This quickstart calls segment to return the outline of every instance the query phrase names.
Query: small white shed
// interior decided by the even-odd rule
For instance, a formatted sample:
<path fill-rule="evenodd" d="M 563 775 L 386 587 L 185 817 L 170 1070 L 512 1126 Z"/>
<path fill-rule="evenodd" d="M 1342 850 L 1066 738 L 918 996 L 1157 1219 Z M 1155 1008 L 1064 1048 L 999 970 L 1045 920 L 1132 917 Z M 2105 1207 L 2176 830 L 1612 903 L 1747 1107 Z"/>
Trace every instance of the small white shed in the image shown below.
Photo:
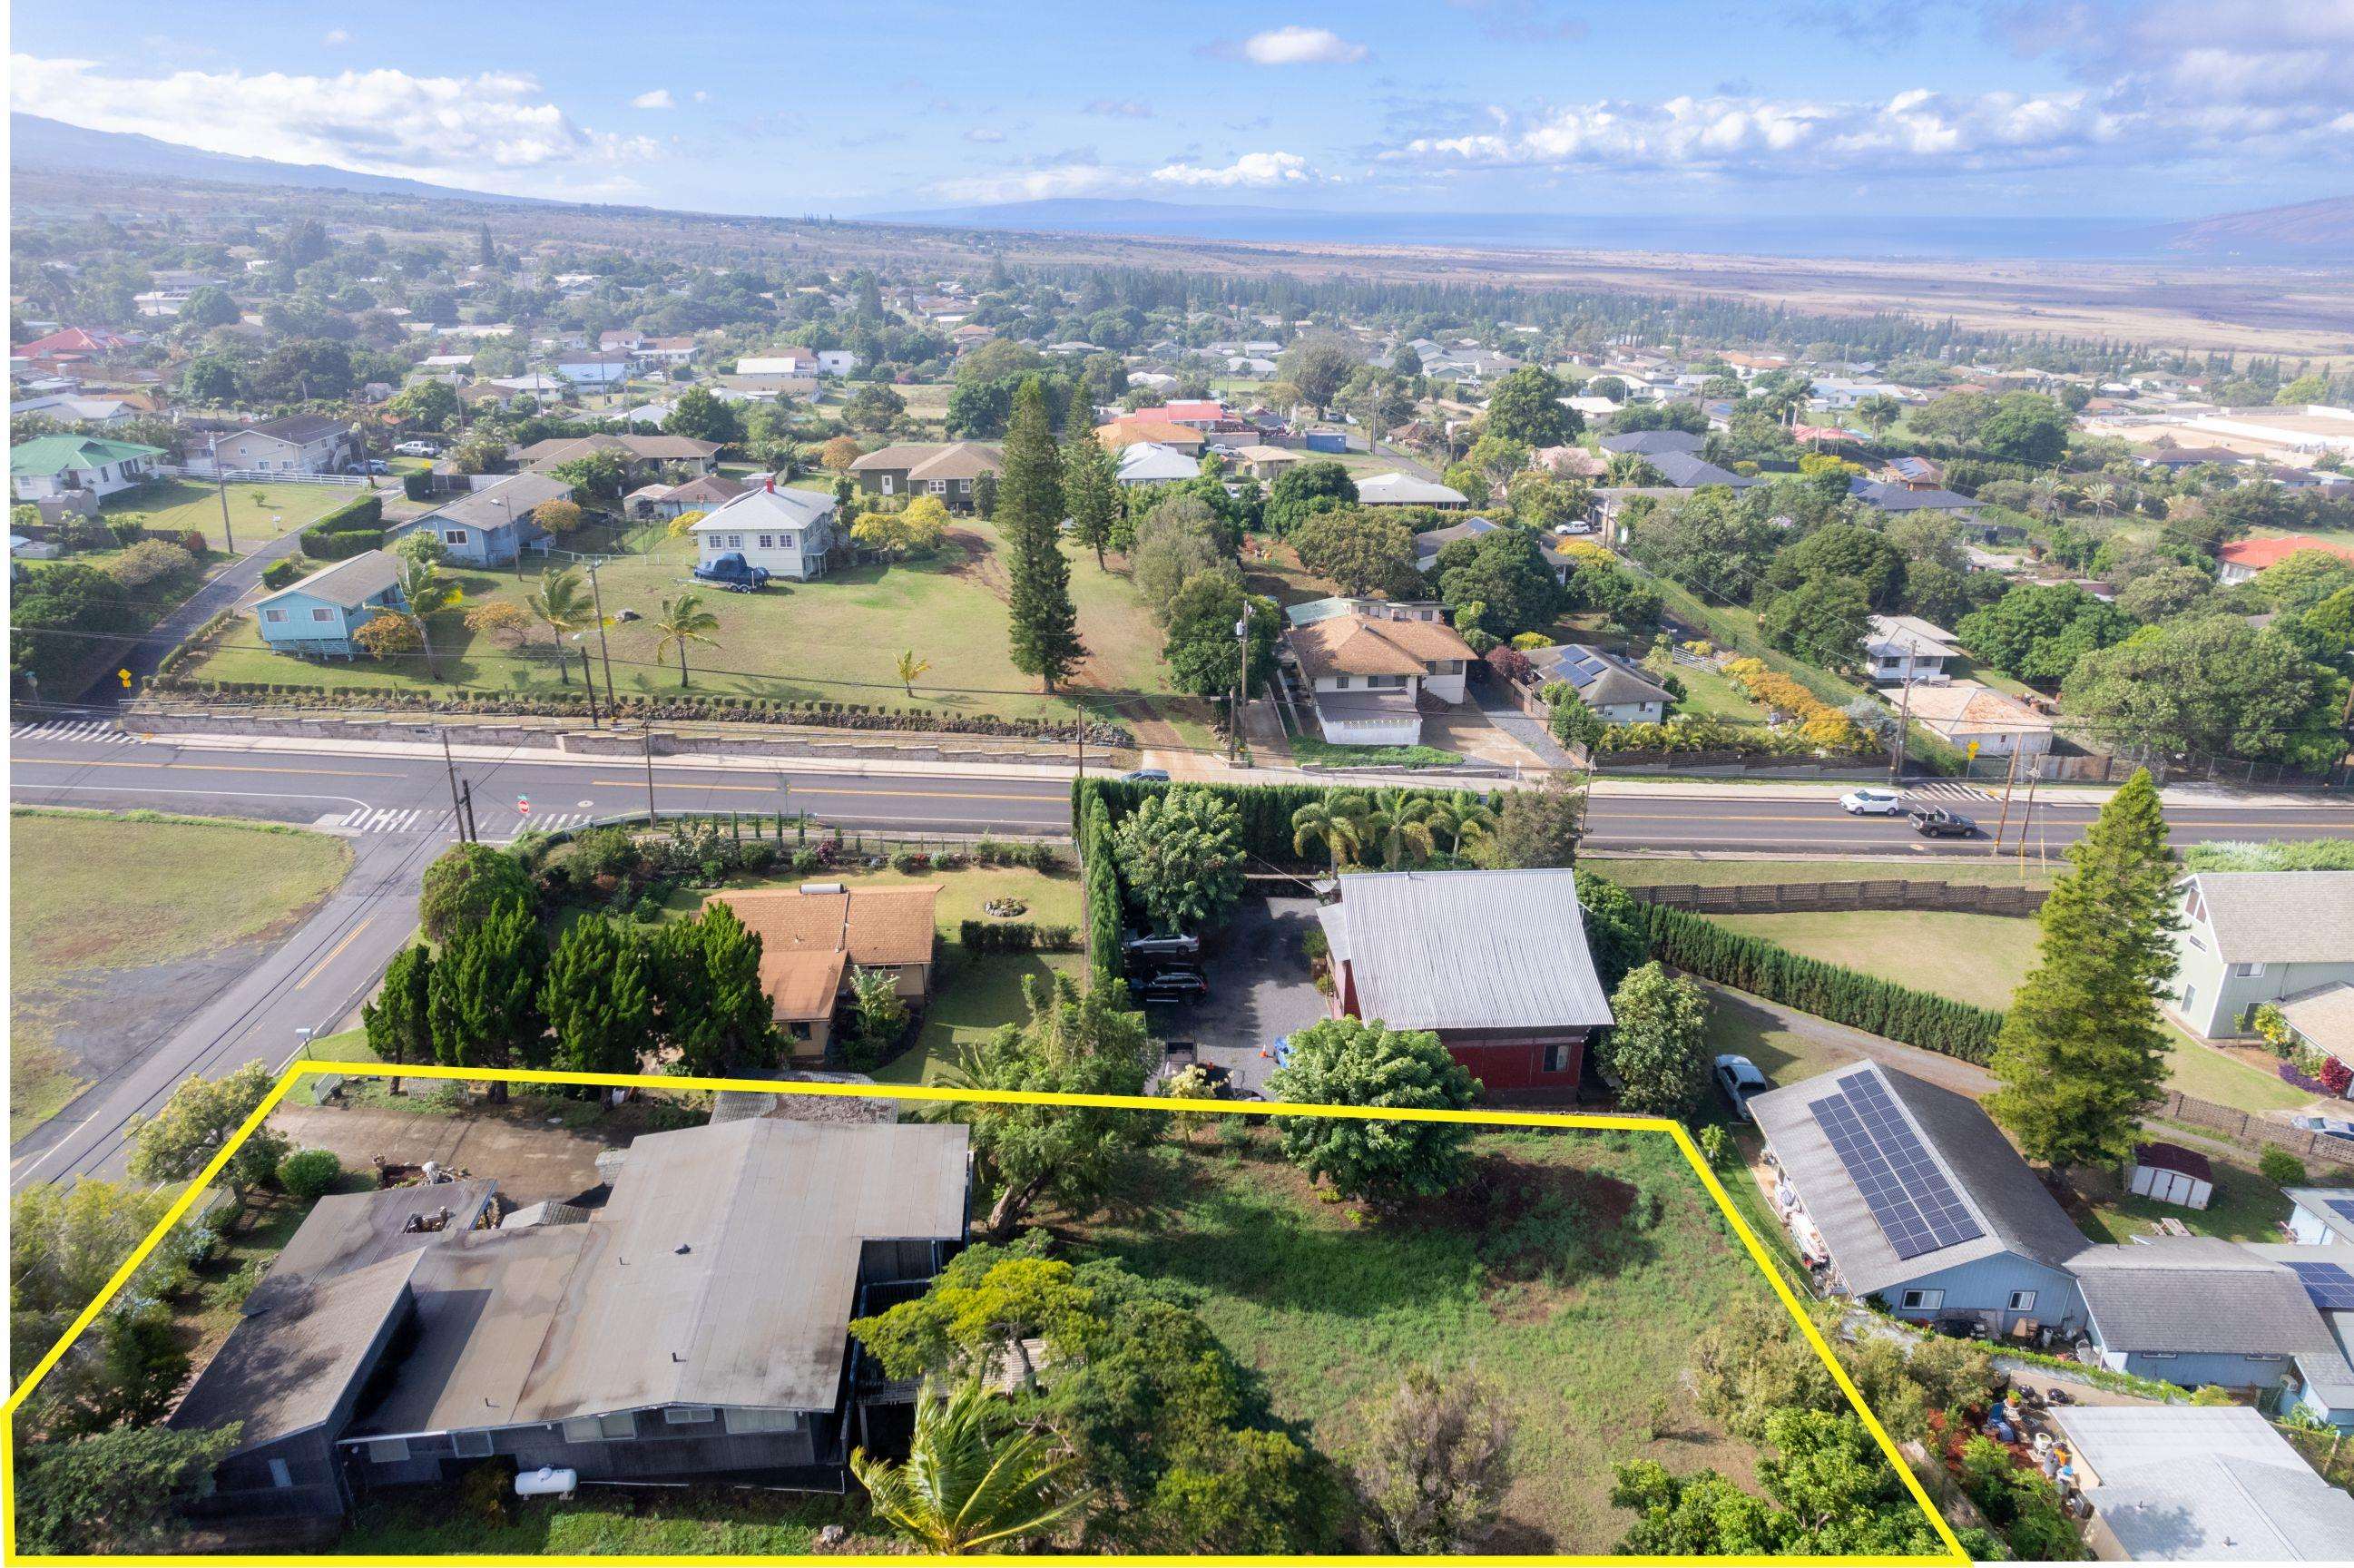
<path fill-rule="evenodd" d="M 2126 1172 L 2130 1192 L 2164 1202 L 2197 1210 L 2206 1209 L 2211 1199 L 2214 1182 L 2211 1165 L 2204 1156 L 2172 1143 L 2156 1142 L 2137 1145 Z"/>

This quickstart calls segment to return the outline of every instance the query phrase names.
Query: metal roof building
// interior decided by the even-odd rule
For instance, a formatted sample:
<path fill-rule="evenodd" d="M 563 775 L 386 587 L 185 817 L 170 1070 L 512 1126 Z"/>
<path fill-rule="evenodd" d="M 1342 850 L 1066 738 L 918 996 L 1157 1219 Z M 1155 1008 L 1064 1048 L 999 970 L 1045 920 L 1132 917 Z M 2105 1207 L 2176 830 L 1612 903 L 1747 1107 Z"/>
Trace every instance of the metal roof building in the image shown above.
<path fill-rule="evenodd" d="M 2078 1481 L 2094 1513 L 2088 1533 L 2098 1556 L 2138 1561 L 2343 1562 L 2354 1559 L 2354 1499 L 2325 1482 L 2262 1415 L 2248 1408 L 2073 1406 L 2053 1408 L 2052 1415 L 2073 1452 Z"/>

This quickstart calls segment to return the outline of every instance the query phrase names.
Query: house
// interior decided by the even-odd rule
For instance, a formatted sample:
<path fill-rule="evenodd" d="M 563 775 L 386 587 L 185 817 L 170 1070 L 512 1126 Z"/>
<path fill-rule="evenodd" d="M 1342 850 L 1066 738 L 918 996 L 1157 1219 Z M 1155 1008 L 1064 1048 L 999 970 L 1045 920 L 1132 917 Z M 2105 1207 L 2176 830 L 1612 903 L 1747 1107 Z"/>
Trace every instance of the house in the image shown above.
<path fill-rule="evenodd" d="M 2208 1385 L 2242 1390 L 2293 1386 L 2295 1404 L 2320 1419 L 2354 1428 L 2354 1368 L 2315 1300 L 2304 1271 L 2265 1253 L 2317 1250 L 2248 1246 L 2214 1237 L 2162 1235 L 2086 1248 L 2071 1263 L 2084 1299 L 2090 1361 L 2114 1370 L 2192 1388 Z M 2345 1309 L 2354 1310 L 2354 1277 L 2346 1279 Z"/>
<path fill-rule="evenodd" d="M 999 472 L 1002 455 L 997 448 L 971 440 L 945 443 L 897 443 L 862 456 L 852 463 L 849 471 L 864 493 L 875 495 L 908 497 L 926 493 L 942 501 L 951 512 L 969 513 L 974 509 L 974 483 L 982 476 Z"/>
<path fill-rule="evenodd" d="M 1402 505 L 1426 506 L 1445 510 L 1460 510 L 1469 507 L 1469 499 L 1461 493 L 1438 482 L 1419 479 L 1403 472 L 1394 471 L 1374 475 L 1357 482 L 1359 504 L 1366 506 Z"/>
<path fill-rule="evenodd" d="M 627 480 L 633 482 L 657 469 L 683 469 L 693 476 L 716 472 L 719 444 L 692 438 L 660 434 L 613 434 L 601 432 L 584 437 L 550 437 L 514 450 L 509 456 L 521 467 L 546 470 L 599 452 L 609 452 L 621 461 Z"/>
<path fill-rule="evenodd" d="M 1570 684 L 1591 711 L 1606 724 L 1660 723 L 1674 698 L 1665 688 L 1627 660 L 1591 645 L 1565 644 L 1527 651 L 1533 686 L 1538 690 L 1557 680 Z"/>
<path fill-rule="evenodd" d="M 2290 535 L 2278 536 L 2236 540 L 2222 546 L 2217 552 L 2219 584 L 2228 588 L 2252 579 L 2262 571 L 2301 551 L 2317 550 L 2354 563 L 2354 547 L 2308 535 Z"/>
<path fill-rule="evenodd" d="M 350 422 L 318 414 L 295 414 L 254 424 L 217 435 L 202 447 L 190 446 L 187 467 L 191 472 L 209 476 L 216 472 L 324 474 L 342 472 L 354 461 L 355 440 Z"/>
<path fill-rule="evenodd" d="M 1138 442 L 1150 442 L 1197 457 L 1207 444 L 1207 438 L 1196 428 L 1155 418 L 1159 410 L 1147 410 L 1140 414 L 1125 416 L 1096 428 L 1097 439 L 1114 453 Z"/>
<path fill-rule="evenodd" d="M 1687 431 L 1670 429 L 1649 429 L 1606 435 L 1599 438 L 1598 444 L 1605 454 L 1630 453 L 1650 459 L 1671 455 L 1697 456 L 1704 444 L 1704 437 Z"/>
<path fill-rule="evenodd" d="M 854 969 L 891 974 L 898 996 L 918 1008 L 928 997 L 936 944 L 935 912 L 939 887 L 936 885 L 887 887 L 848 886 L 839 883 L 810 883 L 796 888 L 713 895 L 707 902 L 725 902 L 762 941 L 761 984 L 772 1000 L 775 1019 L 793 1043 L 796 1055 L 820 1056 L 825 1053 L 837 1004 L 847 992 Z"/>
<path fill-rule="evenodd" d="M 1522 1096 L 1563 1097 L 1575 1093 L 1591 1034 L 1613 1020 L 1589 951 L 1573 870 L 1554 869 L 1343 874 L 1337 880 L 1337 896 L 1317 909 L 1332 968 L 1332 1015 L 1380 1021 L 1394 1030 L 1430 1030 L 1491 1097 Z"/>
<path fill-rule="evenodd" d="M 2294 1242 L 2307 1246 L 2354 1245 L 2354 1188 L 2325 1188 L 2296 1187 L 2284 1189 L 2294 1206 L 2286 1226 Z"/>
<path fill-rule="evenodd" d="M 724 474 L 707 474 L 676 486 L 649 486 L 627 498 L 631 514 L 643 514 L 673 519 L 690 511 L 712 512 L 748 492 L 748 486 Z"/>
<path fill-rule="evenodd" d="M 1244 475 L 1266 482 L 1270 482 L 1292 467 L 1305 460 L 1299 452 L 1286 448 L 1254 443 L 1236 448 L 1233 454 L 1235 467 Z"/>
<path fill-rule="evenodd" d="M 718 505 L 691 526 L 702 562 L 709 563 L 725 555 L 741 554 L 748 565 L 792 581 L 813 580 L 826 572 L 840 541 L 835 499 L 830 493 L 776 485 L 772 475 L 758 488 L 747 490 Z"/>
<path fill-rule="evenodd" d="M 636 367 L 635 356 L 629 352 L 605 353 L 575 353 L 561 356 L 555 366 L 557 376 L 575 387 L 586 389 L 597 389 L 619 386 L 626 382 Z"/>
<path fill-rule="evenodd" d="M 1883 514 L 1897 514 L 1927 512 L 1942 514 L 1960 521 L 1974 520 L 1979 503 L 1972 499 L 1941 488 L 1909 486 L 1871 480 L 1858 474 L 1850 480 L 1850 497 Z"/>
<path fill-rule="evenodd" d="M 440 1183 L 323 1199 L 244 1305 L 237 1322 L 168 1422 L 179 1431 L 241 1425 L 199 1510 L 219 1519 L 335 1518 L 380 1489 L 453 1487 L 486 1462 L 508 1476 L 553 1467 L 576 1484 L 680 1485 L 705 1479 L 839 1492 L 868 1405 L 901 1395 L 862 1374 L 846 1327 L 879 1285 L 920 1286 L 961 1245 L 967 1230 L 969 1132 L 951 1125 L 815 1122 L 761 1117 L 636 1138 L 612 1171 L 610 1198 L 574 1223 L 483 1227 L 490 1182 Z"/>
<path fill-rule="evenodd" d="M 1870 1061 L 1758 1095 L 1749 1107 L 1766 1139 L 1776 1209 L 1805 1258 L 1830 1294 L 1881 1298 L 1893 1315 L 1918 1324 L 1979 1325 L 1997 1337 L 2046 1330 L 2072 1337 L 2084 1324 L 2083 1302 L 2069 1265 L 2088 1245 L 2083 1234 L 1976 1101 L 1903 1072 Z"/>
<path fill-rule="evenodd" d="M 1375 603 L 1367 609 L 1290 628 L 1284 635 L 1308 688 L 1321 737 L 1330 744 L 1386 747 L 1418 745 L 1424 703 L 1452 705 L 1464 700 L 1466 671 L 1476 655 L 1462 637 L 1442 620 L 1393 613 Z"/>
<path fill-rule="evenodd" d="M 1945 467 L 1935 460 L 1916 456 L 1903 456 L 1890 459 L 1883 466 L 1881 476 L 1883 482 L 1909 490 L 1931 491 L 1944 489 Z"/>
<path fill-rule="evenodd" d="M 77 494 L 101 497 L 144 483 L 154 475 L 154 461 L 164 455 L 164 449 L 103 438 L 61 434 L 42 437 L 11 447 L 11 491 L 17 501 L 35 502 Z"/>
<path fill-rule="evenodd" d="M 86 364 L 121 350 L 137 345 L 138 338 L 105 328 L 85 328 L 74 327 L 52 332 L 13 349 L 12 356 L 25 359 L 45 369 Z"/>
<path fill-rule="evenodd" d="M 2333 981 L 2285 996 L 2275 1006 L 2296 1041 L 2354 1068 L 2354 982 Z"/>
<path fill-rule="evenodd" d="M 1538 449 L 1532 453 L 1531 465 L 1566 478 L 1599 479 L 1607 476 L 1608 458 L 1580 446 L 1570 445 Z"/>
<path fill-rule="evenodd" d="M 222 286 L 224 280 L 204 273 L 179 270 L 160 270 L 151 274 L 152 289 L 133 295 L 134 306 L 142 316 L 167 318 L 177 317 L 196 291 L 203 288 Z"/>
<path fill-rule="evenodd" d="M 2004 757 L 2015 754 L 2024 759 L 2042 757 L 2052 749 L 2055 729 L 2053 718 L 2015 697 L 1973 682 L 1958 681 L 1943 685 L 1914 685 L 1905 701 L 1912 721 L 1956 749 L 1979 756 Z"/>
<path fill-rule="evenodd" d="M 254 607 L 260 638 L 272 652 L 312 657 L 353 658 L 358 651 L 352 633 L 387 609 L 397 609 L 403 604 L 397 585 L 398 561 L 386 550 L 373 549 L 327 567 L 257 600 Z"/>
<path fill-rule="evenodd" d="M 2055 1405 L 2049 1414 L 2071 1454 L 2072 1479 L 2087 1508 L 2084 1540 L 2098 1561 L 2245 1561 L 2342 1563 L 2354 1558 L 2354 1498 L 2326 1482 L 2264 1416 L 2250 1407 Z"/>
<path fill-rule="evenodd" d="M 1875 683 L 1893 683 L 1921 680 L 1942 681 L 1947 676 L 1947 663 L 1964 653 L 1951 632 L 1916 617 L 1872 614 L 1863 642 L 1866 670 Z"/>
<path fill-rule="evenodd" d="M 1153 418 L 1206 432 L 1224 428 L 1232 420 L 1223 402 L 1215 399 L 1175 399 L 1144 411 Z"/>
<path fill-rule="evenodd" d="M 813 377 L 820 376 L 846 376 L 855 367 L 855 356 L 848 350 L 815 350 L 797 345 L 788 345 L 769 355 L 740 357 L 736 364 L 736 375 L 749 376 Z"/>
<path fill-rule="evenodd" d="M 2182 447 L 2163 439 L 2158 446 L 2136 456 L 2136 461 L 2144 468 L 2162 468 L 2173 473 L 2201 465 L 2236 466 L 2249 461 L 2247 455 L 2232 449 L 2217 446 Z"/>
<path fill-rule="evenodd" d="M 637 344 L 635 352 L 641 360 L 650 365 L 666 367 L 685 364 L 693 357 L 697 345 L 692 334 L 648 338 Z"/>
<path fill-rule="evenodd" d="M 85 395 L 71 391 L 59 391 L 35 397 L 17 397 L 8 405 L 12 418 L 43 414 L 59 421 L 102 427 L 128 423 L 154 410 L 143 400 L 135 402 L 128 397 Z"/>
<path fill-rule="evenodd" d="M 1151 442 L 1132 442 L 1118 454 L 1117 482 L 1126 486 L 1189 482 L 1201 476 L 1201 465 L 1197 460 L 1169 447 Z"/>
<path fill-rule="evenodd" d="M 2338 983 L 2354 983 L 2354 871 L 2345 872 L 2204 872 L 2189 876 L 2181 885 L 2185 927 L 2175 935 L 2178 959 L 2171 993 L 2161 1003 L 2175 1020 L 2203 1039 L 2238 1037 L 2252 1033 L 2251 1016 L 2257 1007 Z"/>
<path fill-rule="evenodd" d="M 2212 1198 L 2213 1176 L 2211 1163 L 2204 1155 L 2171 1143 L 2159 1141 L 2137 1144 L 2126 1171 L 2128 1192 L 2155 1201 L 2197 1210 L 2206 1209 Z"/>
<path fill-rule="evenodd" d="M 429 531 L 443 543 L 446 560 L 451 564 L 476 567 L 512 565 L 525 550 L 546 551 L 552 535 L 533 515 L 542 503 L 573 499 L 575 487 L 546 473 L 526 471 L 461 495 L 430 512 L 387 528 L 387 543 L 419 531 Z"/>

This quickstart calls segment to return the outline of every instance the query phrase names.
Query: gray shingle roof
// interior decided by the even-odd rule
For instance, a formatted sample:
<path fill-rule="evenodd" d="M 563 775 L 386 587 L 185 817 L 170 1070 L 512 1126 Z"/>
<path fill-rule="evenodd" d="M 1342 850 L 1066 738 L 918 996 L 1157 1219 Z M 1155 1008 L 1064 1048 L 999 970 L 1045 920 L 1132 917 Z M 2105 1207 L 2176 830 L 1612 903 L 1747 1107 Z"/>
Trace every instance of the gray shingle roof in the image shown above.
<path fill-rule="evenodd" d="M 178 1430 L 205 1429 L 241 1421 L 239 1452 L 320 1425 L 333 1414 L 386 1321 L 409 1297 L 409 1278 L 419 1266 L 422 1251 L 411 1250 L 321 1282 L 302 1284 L 274 1293 L 262 1310 L 243 1316 L 166 1423 Z"/>
<path fill-rule="evenodd" d="M 2227 962 L 2354 964 L 2354 871 L 2338 872 L 2206 872 L 2191 878 L 2205 906 L 2219 959 Z"/>
<path fill-rule="evenodd" d="M 1737 489 L 1749 487 L 1760 482 L 1755 479 L 1739 475 L 1689 453 L 1668 451 L 1643 454 L 1645 460 L 1676 489 L 1689 489 L 1722 485 Z"/>
<path fill-rule="evenodd" d="M 1605 1026 L 1613 1019 L 1590 956 L 1572 870 L 1564 869 L 1418 872 L 1347 874 L 1340 878 L 1340 901 L 1317 911 L 1335 953 L 1349 957 L 1362 1016 L 1412 1029 L 1571 1029 Z"/>
<path fill-rule="evenodd" d="M 350 428 L 345 422 L 328 416 L 316 414 L 296 414 L 257 423 L 249 428 L 250 431 L 301 445 L 305 445 L 343 433 Z"/>
<path fill-rule="evenodd" d="M 1945 489 L 1914 490 L 1897 484 L 1866 480 L 1859 476 L 1850 482 L 1850 495 L 1882 512 L 1904 512 L 1926 510 L 1962 511 L 1976 509 L 1978 502 Z"/>
<path fill-rule="evenodd" d="M 1648 458 L 1669 454 L 1697 454 L 1704 443 L 1704 437 L 1687 431 L 1664 429 L 1633 431 L 1602 436 L 1597 444 L 1606 452 L 1632 452 Z"/>
<path fill-rule="evenodd" d="M 303 595 L 352 609 L 396 585 L 399 562 L 386 550 L 372 549 L 327 567 L 255 601 L 258 608 L 291 595 Z"/>
<path fill-rule="evenodd" d="M 1975 1100 L 1869 1061 L 1769 1092 L 1750 1101 L 1751 1110 L 1804 1202 L 1850 1291 L 1861 1296 L 1975 1259 L 2009 1252 L 2054 1268 L 2063 1268 L 2090 1244 Z M 1979 1224 L 1982 1235 L 1907 1259 L 1898 1257 L 1812 1111 L 1814 1103 L 1839 1091 L 1837 1079 L 1856 1072 L 1872 1074 L 1882 1081 Z"/>
<path fill-rule="evenodd" d="M 2072 1263 L 2101 1344 L 2109 1351 L 2253 1355 L 2313 1355 L 2335 1359 L 2339 1355 L 2332 1334 L 2293 1270 L 2230 1242 L 2211 1237 L 2157 1237 L 2136 1243 L 2088 1247 Z"/>
<path fill-rule="evenodd" d="M 1593 707 L 1636 705 L 1670 701 L 1668 691 L 1619 657 L 1592 645 L 1570 644 L 1530 651 L 1529 657 L 1536 669 L 1549 679 L 1562 679 L 1575 687 L 1581 699 Z"/>

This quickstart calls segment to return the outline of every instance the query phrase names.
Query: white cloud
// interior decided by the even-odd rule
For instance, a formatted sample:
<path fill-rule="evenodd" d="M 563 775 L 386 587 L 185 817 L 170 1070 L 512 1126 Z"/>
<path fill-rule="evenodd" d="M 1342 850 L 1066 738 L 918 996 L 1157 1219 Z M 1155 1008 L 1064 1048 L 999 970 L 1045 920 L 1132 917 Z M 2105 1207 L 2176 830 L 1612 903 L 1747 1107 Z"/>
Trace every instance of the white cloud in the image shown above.
<path fill-rule="evenodd" d="M 1304 157 L 1282 151 L 1246 154 L 1224 167 L 1172 163 L 1154 170 L 1150 178 L 1158 183 L 1194 187 L 1265 188 L 1313 183 L 1321 178 Z"/>
<path fill-rule="evenodd" d="M 631 107 L 641 110 L 656 111 L 670 110 L 675 107 L 675 100 L 668 89 L 655 89 L 638 94 L 630 101 Z"/>
<path fill-rule="evenodd" d="M 1346 41 L 1330 29 L 1288 26 L 1255 34 L 1242 42 L 1239 53 L 1250 62 L 1263 66 L 1355 63 L 1365 59 L 1370 52 L 1365 46 Z"/>
<path fill-rule="evenodd" d="M 610 165 L 652 156 L 657 144 L 649 138 L 604 133 L 577 124 L 527 73 L 493 70 L 468 77 L 418 77 L 390 68 L 323 76 L 189 70 L 146 78 L 103 74 L 94 61 L 18 56 L 11 58 L 11 108 L 95 130 L 142 133 L 208 151 L 334 166 L 516 192 L 544 192 L 559 185 L 566 170 L 586 170 L 600 184 L 566 186 L 570 195 L 630 185 L 610 173 Z"/>
<path fill-rule="evenodd" d="M 970 143 L 1001 143 L 1006 140 L 1004 132 L 997 129 L 987 127 L 973 127 L 962 132 L 962 139 Z"/>
<path fill-rule="evenodd" d="M 1095 195 L 1129 184 L 1129 175 L 1095 163 L 1073 163 L 1020 171 L 940 181 L 929 188 L 933 194 L 946 200 L 967 203 L 991 203 Z"/>
<path fill-rule="evenodd" d="M 330 30 L 322 37 L 323 47 L 336 48 L 346 46 L 353 42 L 353 37 L 347 30 L 338 27 Z"/>

